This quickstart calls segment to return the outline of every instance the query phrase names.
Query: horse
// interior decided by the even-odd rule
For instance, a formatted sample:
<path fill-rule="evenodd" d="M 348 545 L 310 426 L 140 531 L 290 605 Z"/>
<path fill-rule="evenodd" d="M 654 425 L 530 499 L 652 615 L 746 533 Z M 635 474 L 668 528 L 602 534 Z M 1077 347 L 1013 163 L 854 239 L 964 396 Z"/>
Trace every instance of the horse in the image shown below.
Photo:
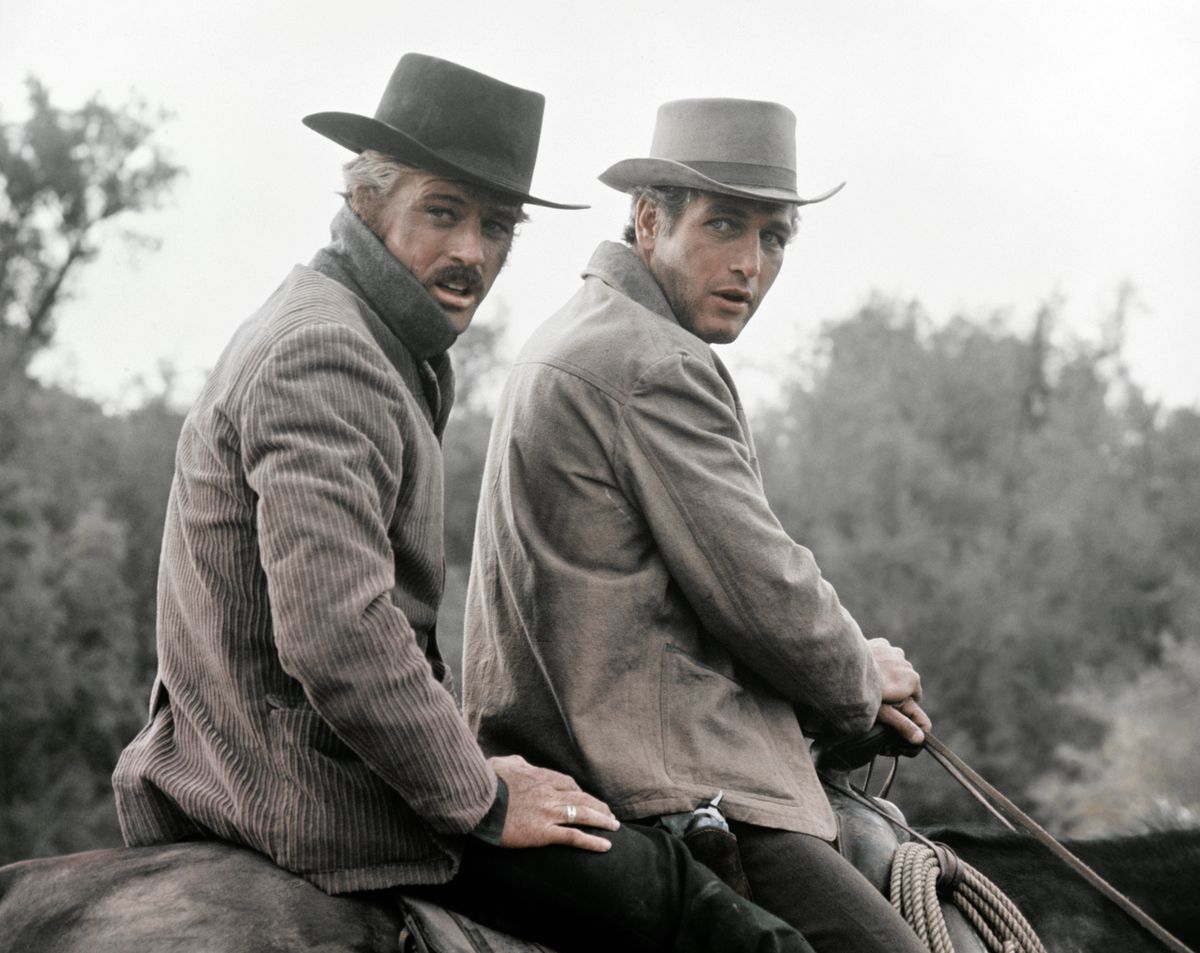
<path fill-rule="evenodd" d="M 400 934 L 404 925 L 400 907 L 349 896 L 331 896 L 255 852 L 218 841 L 191 841 L 161 846 L 103 849 L 55 857 L 22 861 L 0 868 L 0 951 L 15 953 L 289 953 L 401 953 Z"/>
<path fill-rule="evenodd" d="M 983 833 L 945 828 L 924 831 L 929 840 L 943 843 L 990 880 L 1019 908 L 1050 953 L 1088 953 L 1101 950 L 1128 953 L 1162 953 L 1164 945 L 1032 837 L 1014 832 Z M 1063 845 L 1189 948 L 1200 952 L 1200 828 L 1064 841 Z"/>
<path fill-rule="evenodd" d="M 15 863 L 0 869 L 0 951 L 48 953 L 340 953 L 400 953 L 426 949 L 413 933 L 412 911 L 378 897 L 331 896 L 252 851 L 219 842 L 194 841 L 155 847 L 113 848 Z M 928 836 L 949 846 L 1003 890 L 1024 913 L 1050 953 L 1149 953 L 1163 948 L 1137 924 L 1029 837 L 1004 833 L 985 835 L 940 828 Z M 1122 890 L 1183 942 L 1200 952 L 1200 833 L 1199 829 L 1067 842 L 1069 847 L 1117 888 Z M 475 928 L 468 927 L 476 942 L 463 950 L 537 949 L 483 930 L 488 944 L 482 946 Z"/>

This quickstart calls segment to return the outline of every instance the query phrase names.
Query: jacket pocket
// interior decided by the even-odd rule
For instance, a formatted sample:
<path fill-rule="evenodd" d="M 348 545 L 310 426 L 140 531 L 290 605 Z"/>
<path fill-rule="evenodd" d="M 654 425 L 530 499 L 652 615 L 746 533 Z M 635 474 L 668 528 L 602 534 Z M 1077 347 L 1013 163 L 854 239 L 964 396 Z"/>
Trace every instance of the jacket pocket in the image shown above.
<path fill-rule="evenodd" d="M 768 724 L 755 697 L 738 682 L 706 666 L 674 647 L 666 646 L 662 657 L 661 708 L 665 769 L 673 782 L 742 793 L 768 799 L 793 800 L 797 793 L 779 768 L 780 757 Z"/>

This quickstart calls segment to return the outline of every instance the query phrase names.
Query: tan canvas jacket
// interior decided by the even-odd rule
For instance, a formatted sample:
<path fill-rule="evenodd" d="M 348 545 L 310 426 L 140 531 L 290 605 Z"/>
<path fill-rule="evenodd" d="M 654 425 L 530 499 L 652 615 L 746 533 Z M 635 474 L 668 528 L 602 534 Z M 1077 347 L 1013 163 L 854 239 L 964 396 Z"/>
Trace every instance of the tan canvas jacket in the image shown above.
<path fill-rule="evenodd" d="M 723 789 L 726 814 L 746 822 L 833 838 L 835 821 L 814 772 L 794 707 L 842 732 L 867 729 L 880 705 L 880 682 L 865 639 L 806 549 L 789 538 L 766 503 L 749 430 L 733 382 L 713 350 L 677 324 L 655 280 L 628 247 L 605 242 L 592 257 L 581 290 L 533 336 L 511 371 L 492 434 L 480 505 L 467 609 L 464 688 L 466 712 L 487 753 L 516 753 L 574 776 L 626 819 L 686 810 Z"/>

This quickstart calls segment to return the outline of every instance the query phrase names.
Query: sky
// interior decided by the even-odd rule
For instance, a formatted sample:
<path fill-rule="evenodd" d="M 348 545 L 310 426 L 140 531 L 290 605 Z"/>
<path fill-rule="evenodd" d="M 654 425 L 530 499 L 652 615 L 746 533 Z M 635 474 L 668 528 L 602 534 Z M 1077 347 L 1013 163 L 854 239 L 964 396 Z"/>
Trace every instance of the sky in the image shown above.
<path fill-rule="evenodd" d="M 598 241 L 618 238 L 628 203 L 595 179 L 612 161 L 647 154 L 657 105 L 684 96 L 726 96 L 780 101 L 797 113 L 800 194 L 849 183 L 837 197 L 807 210 L 780 277 L 742 338 L 721 353 L 755 387 L 770 388 L 771 372 L 796 347 L 807 348 L 824 322 L 849 316 L 874 294 L 919 302 L 934 322 L 1000 313 L 1025 330 L 1043 302 L 1060 301 L 1060 334 L 1095 340 L 1125 281 L 1137 290 L 1125 350 L 1135 381 L 1166 405 L 1200 406 L 1200 3 L 1189 0 L 860 0 L 655 3 L 627 0 L 588 5 L 536 0 L 429 2 L 222 0 L 186 4 L 127 0 L 6 0 L 0 10 L 0 119 L 25 116 L 25 76 L 40 77 L 59 107 L 76 107 L 96 91 L 112 106 L 139 95 L 173 113 L 158 139 L 188 171 L 165 209 L 130 224 L 163 240 L 159 251 L 138 253 L 114 240 L 81 276 L 60 316 L 57 346 L 35 366 L 39 374 L 117 407 L 136 398 L 138 378 L 155 382 L 164 360 L 177 370 L 175 398 L 187 403 L 237 325 L 326 240 L 348 152 L 300 125 L 302 115 L 327 109 L 371 114 L 397 59 L 408 50 L 441 56 L 547 95 L 534 195 L 593 206 L 582 213 L 533 208 L 507 267 L 475 320 L 507 319 L 511 351 L 578 285 L 578 274 Z"/>

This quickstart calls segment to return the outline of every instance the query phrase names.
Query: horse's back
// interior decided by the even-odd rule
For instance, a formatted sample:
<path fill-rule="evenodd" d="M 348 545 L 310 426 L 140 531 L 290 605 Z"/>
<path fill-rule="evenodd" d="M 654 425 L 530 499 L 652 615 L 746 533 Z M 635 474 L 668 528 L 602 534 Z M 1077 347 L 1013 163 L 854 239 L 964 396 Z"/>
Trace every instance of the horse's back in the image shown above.
<path fill-rule="evenodd" d="M 16 863 L 0 869 L 0 950 L 45 953 L 233 953 L 396 953 L 402 921 L 401 911 L 350 897 L 332 897 L 253 852 L 217 842 L 192 842 L 158 847 L 110 849 Z"/>

